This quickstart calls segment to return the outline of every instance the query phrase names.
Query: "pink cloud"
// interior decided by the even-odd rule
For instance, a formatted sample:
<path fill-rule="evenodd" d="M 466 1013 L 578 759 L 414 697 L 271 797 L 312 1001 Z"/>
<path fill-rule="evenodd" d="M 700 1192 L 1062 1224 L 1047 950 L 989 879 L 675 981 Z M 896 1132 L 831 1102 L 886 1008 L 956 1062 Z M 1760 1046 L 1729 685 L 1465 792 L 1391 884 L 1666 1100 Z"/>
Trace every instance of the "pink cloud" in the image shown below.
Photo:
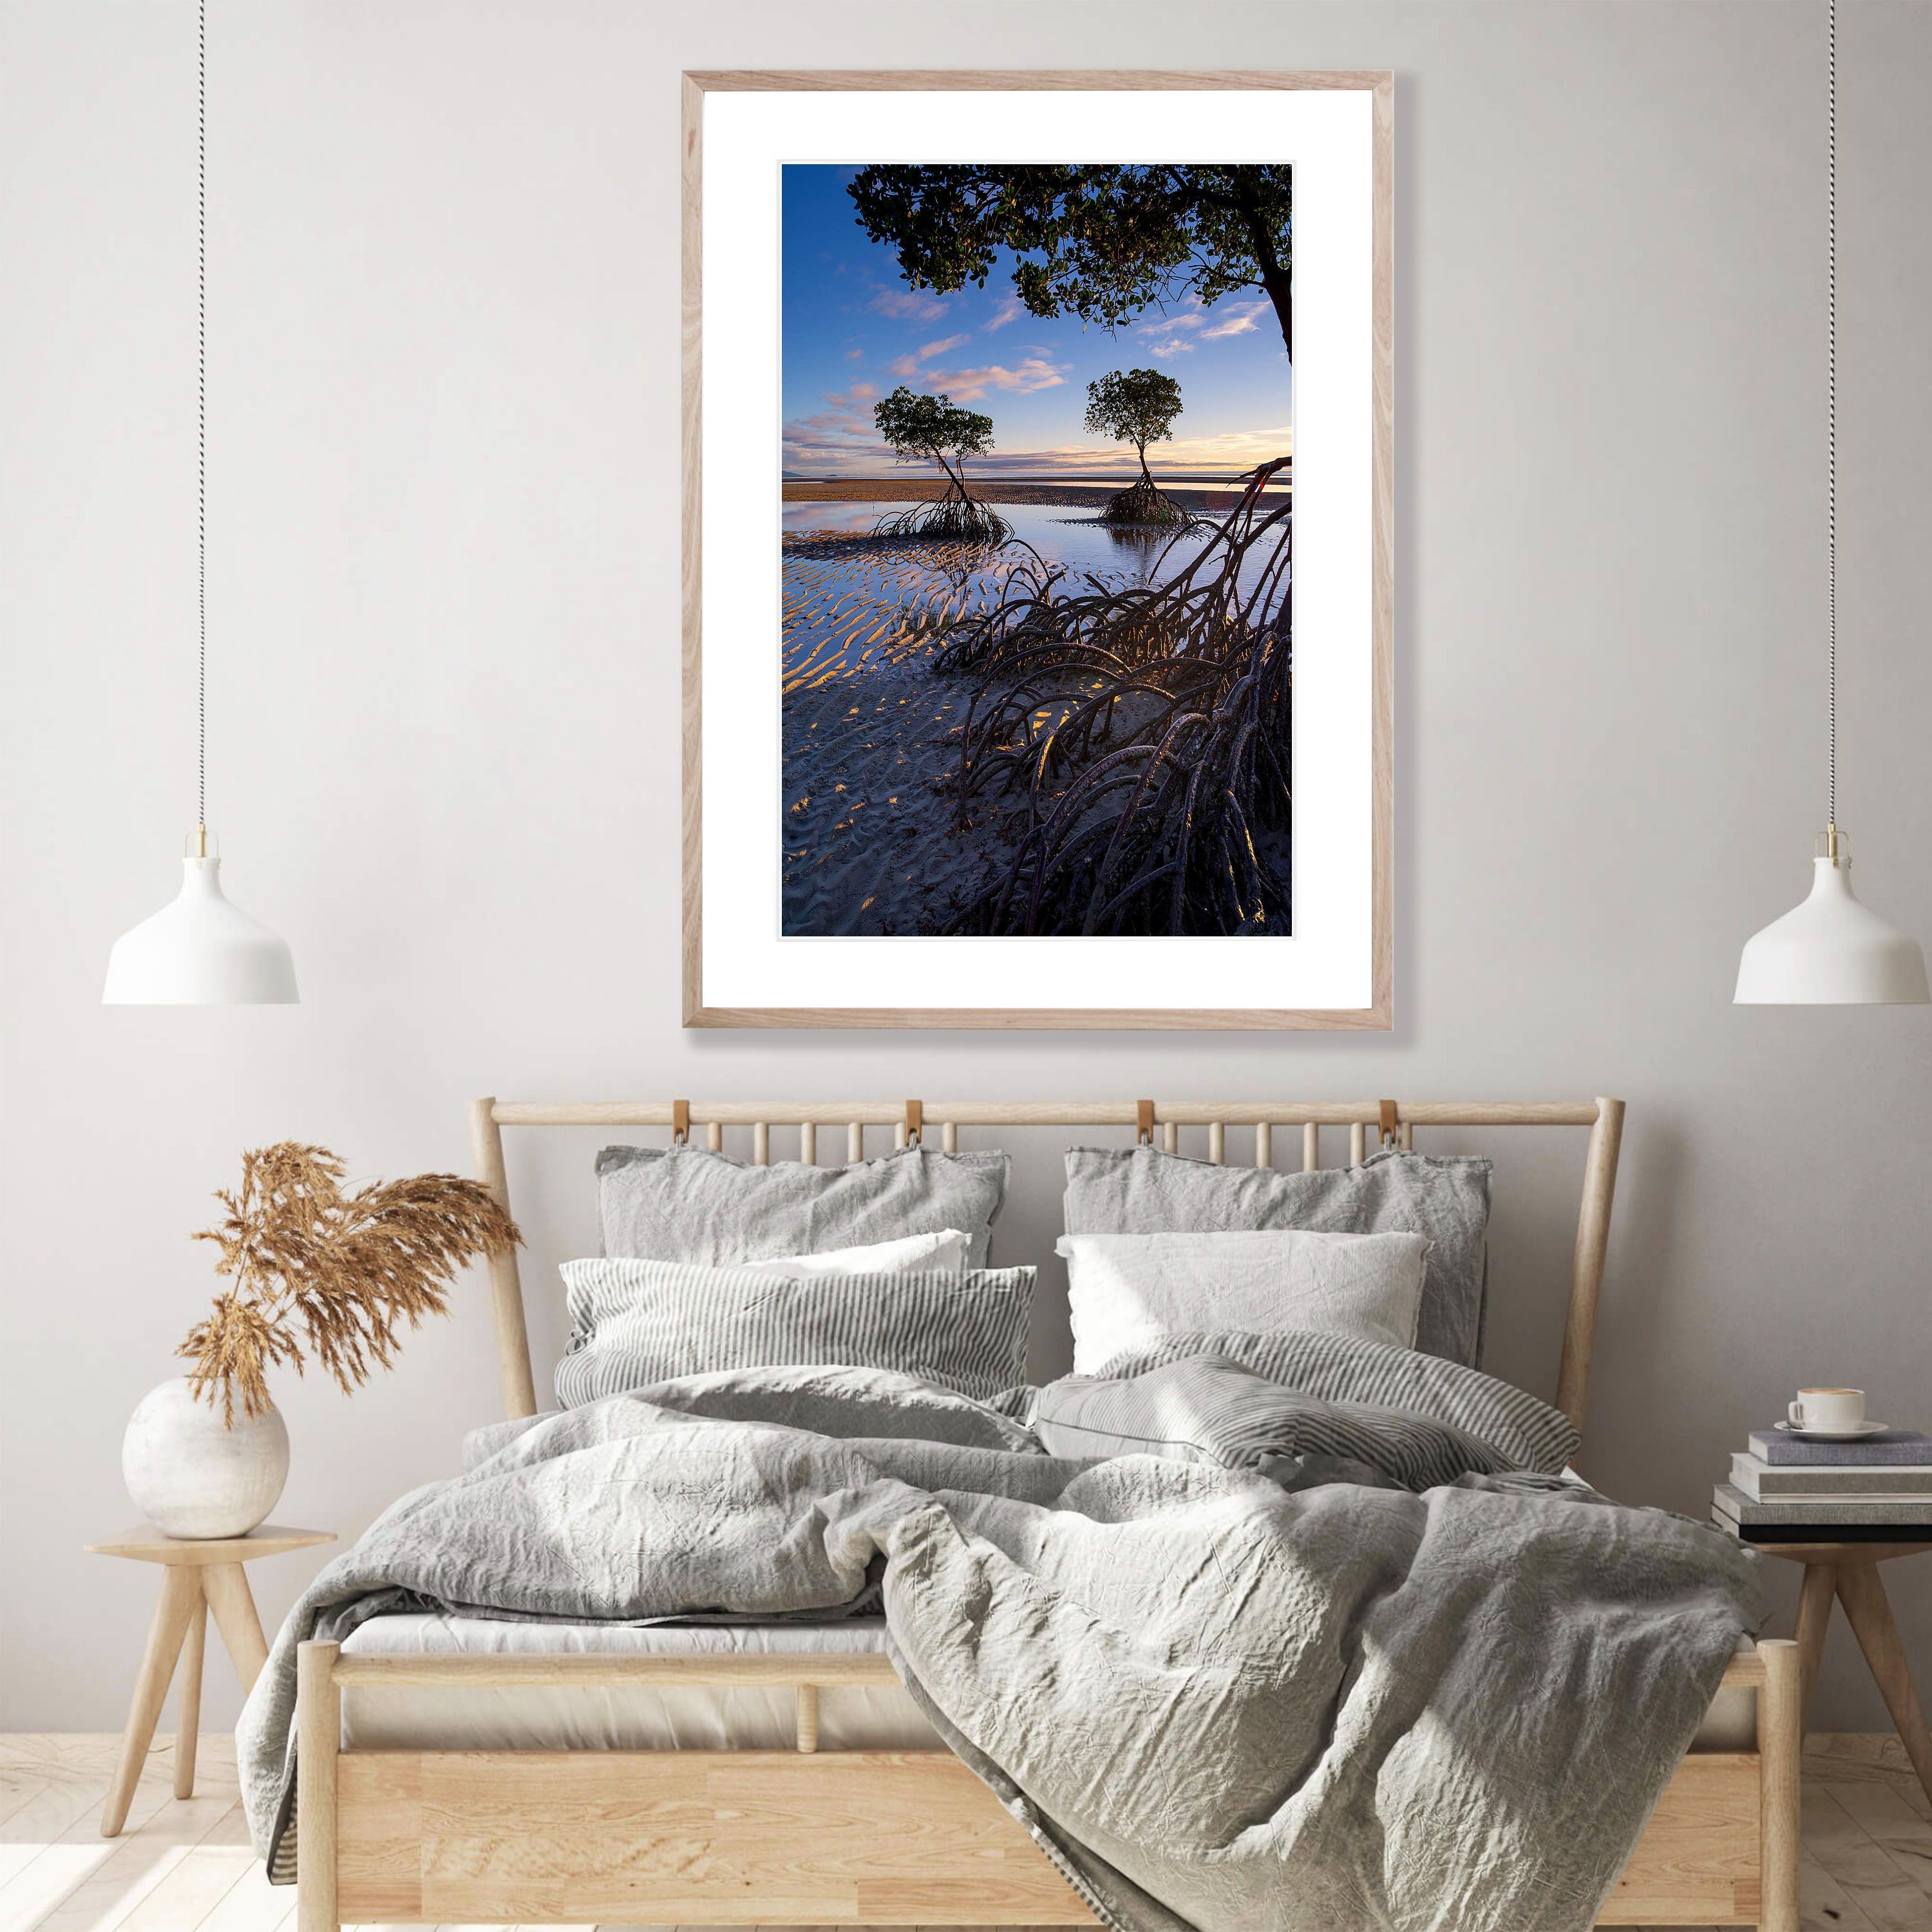
<path fill-rule="evenodd" d="M 848 392 L 825 392 L 822 399 L 835 410 L 848 410 L 852 404 L 871 400 L 879 394 L 876 386 L 868 382 L 854 384 Z"/>
<path fill-rule="evenodd" d="M 965 343 L 970 338 L 964 333 L 953 334 L 923 344 L 916 352 L 917 361 L 924 362 L 957 347 Z"/>
<path fill-rule="evenodd" d="M 845 458 L 862 458 L 869 461 L 883 460 L 886 454 L 868 412 L 838 408 L 786 422 L 782 431 L 783 463 L 789 468 L 804 464 L 824 464 Z"/>
<path fill-rule="evenodd" d="M 934 320 L 945 314 L 945 304 L 938 298 L 926 292 L 910 290 L 884 290 L 874 296 L 870 306 L 877 312 L 900 320 Z"/>
<path fill-rule="evenodd" d="M 1268 302 L 1262 300 L 1235 305 L 1224 311 L 1224 319 L 1204 331 L 1204 340 L 1228 338 L 1253 331 L 1257 327 L 1257 318 L 1272 308 Z"/>
<path fill-rule="evenodd" d="M 869 412 L 836 407 L 802 418 L 790 419 L 784 426 L 787 436 L 798 430 L 821 436 L 838 435 L 872 436 L 875 429 Z"/>
<path fill-rule="evenodd" d="M 982 325 L 983 331 L 988 332 L 996 330 L 1016 320 L 1026 313 L 1024 305 L 1017 298 L 1010 297 L 1004 301 L 992 317 Z"/>
<path fill-rule="evenodd" d="M 991 389 L 1024 394 L 1064 384 L 1065 365 L 1052 364 L 1039 356 L 1028 356 L 1015 369 L 998 364 L 969 369 L 923 371 L 922 378 L 930 389 L 945 392 L 955 402 L 966 403 L 982 399 Z"/>
<path fill-rule="evenodd" d="M 1202 326 L 1203 317 L 1198 313 L 1184 312 L 1178 315 L 1158 316 L 1138 325 L 1136 332 L 1144 335 L 1170 334 L 1178 331 L 1197 329 Z"/>

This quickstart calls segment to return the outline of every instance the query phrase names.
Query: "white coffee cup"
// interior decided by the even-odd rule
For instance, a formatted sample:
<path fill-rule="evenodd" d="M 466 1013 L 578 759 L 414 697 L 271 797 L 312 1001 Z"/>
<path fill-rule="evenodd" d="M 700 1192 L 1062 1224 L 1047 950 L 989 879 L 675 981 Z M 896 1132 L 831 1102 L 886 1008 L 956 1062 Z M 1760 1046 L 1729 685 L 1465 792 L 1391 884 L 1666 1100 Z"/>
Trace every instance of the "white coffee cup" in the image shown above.
<path fill-rule="evenodd" d="M 1849 1433 L 1857 1430 L 1865 1420 L 1866 1394 L 1862 1390 L 1832 1388 L 1800 1388 L 1796 1399 L 1788 1406 L 1788 1418 L 1793 1428 L 1821 1432 Z"/>

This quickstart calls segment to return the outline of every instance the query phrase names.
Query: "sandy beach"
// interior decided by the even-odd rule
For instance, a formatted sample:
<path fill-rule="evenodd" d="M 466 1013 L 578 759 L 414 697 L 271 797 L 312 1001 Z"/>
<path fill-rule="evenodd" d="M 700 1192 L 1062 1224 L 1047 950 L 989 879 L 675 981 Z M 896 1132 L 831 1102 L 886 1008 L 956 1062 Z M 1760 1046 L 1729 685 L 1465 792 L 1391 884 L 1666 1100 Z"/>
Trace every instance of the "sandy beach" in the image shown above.
<path fill-rule="evenodd" d="M 989 885 L 1006 850 L 1004 840 L 956 830 L 950 780 L 958 763 L 958 730 L 973 688 L 970 681 L 937 676 L 931 664 L 947 621 L 996 596 L 1010 566 L 993 554 L 927 543 L 890 544 L 806 536 L 787 539 L 784 632 L 784 930 L 795 935 L 905 935 L 942 932 Z"/>

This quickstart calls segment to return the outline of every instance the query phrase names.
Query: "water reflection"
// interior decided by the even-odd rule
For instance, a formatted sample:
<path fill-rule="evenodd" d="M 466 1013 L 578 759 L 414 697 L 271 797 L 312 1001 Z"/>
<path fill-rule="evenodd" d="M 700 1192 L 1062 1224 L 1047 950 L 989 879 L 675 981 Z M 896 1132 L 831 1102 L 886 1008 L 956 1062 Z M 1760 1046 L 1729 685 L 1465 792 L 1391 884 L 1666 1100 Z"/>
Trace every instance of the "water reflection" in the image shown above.
<path fill-rule="evenodd" d="M 956 823 L 961 730 L 974 701 L 973 679 L 937 674 L 932 660 L 960 617 L 998 605 L 1016 571 L 1058 574 L 1054 597 L 1159 584 L 1187 568 L 1213 532 L 1120 528 L 1074 505 L 1000 504 L 1016 540 L 998 548 L 926 540 L 874 540 L 869 532 L 891 503 L 784 504 L 782 629 L 783 932 L 794 934 L 932 933 L 949 930 L 990 886 L 1011 854 L 991 817 L 970 831 Z M 1256 544 L 1244 562 L 1243 577 L 1266 567 L 1272 541 Z"/>

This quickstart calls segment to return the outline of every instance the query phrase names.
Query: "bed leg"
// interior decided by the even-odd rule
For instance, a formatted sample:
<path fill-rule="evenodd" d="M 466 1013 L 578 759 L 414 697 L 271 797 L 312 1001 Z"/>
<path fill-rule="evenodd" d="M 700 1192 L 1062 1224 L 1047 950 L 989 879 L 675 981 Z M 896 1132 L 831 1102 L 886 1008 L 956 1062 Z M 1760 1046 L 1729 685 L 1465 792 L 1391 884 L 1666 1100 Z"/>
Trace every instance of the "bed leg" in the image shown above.
<path fill-rule="evenodd" d="M 332 1642 L 308 1642 L 298 1648 L 297 1932 L 340 1932 L 337 1878 L 337 1764 L 340 1734 L 340 1693 L 333 1680 L 340 1646 Z"/>
<path fill-rule="evenodd" d="M 1766 1670 L 1766 1682 L 1759 1696 L 1758 1738 L 1761 1780 L 1760 1862 L 1760 1932 L 1798 1932 L 1798 1876 L 1801 1767 L 1803 1741 L 1802 1664 L 1798 1646 L 1788 1640 L 1761 1640 L 1757 1647 Z"/>

